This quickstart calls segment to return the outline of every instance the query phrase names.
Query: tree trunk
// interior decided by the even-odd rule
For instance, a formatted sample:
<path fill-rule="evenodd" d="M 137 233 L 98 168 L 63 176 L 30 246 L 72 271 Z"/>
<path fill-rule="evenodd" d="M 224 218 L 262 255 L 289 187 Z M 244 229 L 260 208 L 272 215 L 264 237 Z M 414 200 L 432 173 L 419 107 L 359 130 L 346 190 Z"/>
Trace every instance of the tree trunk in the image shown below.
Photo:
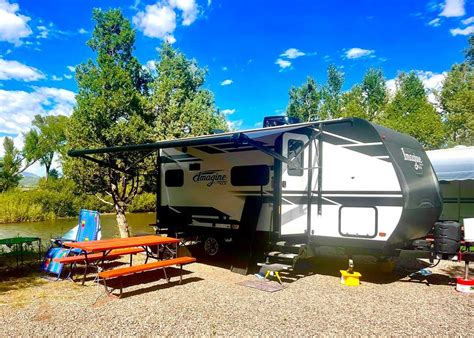
<path fill-rule="evenodd" d="M 116 218 L 119 230 L 120 236 L 121 238 L 125 238 L 130 237 L 130 235 L 128 223 L 125 214 L 125 210 L 120 205 L 116 204 L 115 203 L 116 214 Z"/>
<path fill-rule="evenodd" d="M 46 177 L 46 181 L 48 181 L 49 177 L 50 168 L 51 164 L 47 165 L 49 164 L 45 164 L 46 174 L 45 179 Z"/>

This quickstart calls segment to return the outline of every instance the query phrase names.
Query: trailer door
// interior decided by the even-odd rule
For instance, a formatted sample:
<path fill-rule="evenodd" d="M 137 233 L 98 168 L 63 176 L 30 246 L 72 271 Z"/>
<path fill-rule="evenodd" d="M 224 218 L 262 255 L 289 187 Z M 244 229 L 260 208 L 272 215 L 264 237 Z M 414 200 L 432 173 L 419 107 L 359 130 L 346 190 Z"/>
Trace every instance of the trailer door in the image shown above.
<path fill-rule="evenodd" d="M 308 195 L 308 180 L 309 146 L 305 147 L 309 140 L 308 135 L 292 133 L 286 133 L 282 135 L 282 156 L 295 159 L 289 164 L 282 162 L 281 219 L 281 236 L 306 234 L 307 230 L 307 223 L 308 219 L 307 215 Z"/>

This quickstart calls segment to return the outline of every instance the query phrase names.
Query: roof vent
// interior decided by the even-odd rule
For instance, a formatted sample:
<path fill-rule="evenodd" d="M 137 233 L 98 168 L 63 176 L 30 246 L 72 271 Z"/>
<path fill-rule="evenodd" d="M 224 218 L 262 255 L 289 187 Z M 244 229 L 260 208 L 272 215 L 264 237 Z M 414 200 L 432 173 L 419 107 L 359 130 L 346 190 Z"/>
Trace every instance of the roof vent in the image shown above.
<path fill-rule="evenodd" d="M 300 119 L 295 117 L 281 116 L 269 116 L 264 118 L 263 124 L 263 128 L 292 124 L 299 123 L 302 121 Z"/>

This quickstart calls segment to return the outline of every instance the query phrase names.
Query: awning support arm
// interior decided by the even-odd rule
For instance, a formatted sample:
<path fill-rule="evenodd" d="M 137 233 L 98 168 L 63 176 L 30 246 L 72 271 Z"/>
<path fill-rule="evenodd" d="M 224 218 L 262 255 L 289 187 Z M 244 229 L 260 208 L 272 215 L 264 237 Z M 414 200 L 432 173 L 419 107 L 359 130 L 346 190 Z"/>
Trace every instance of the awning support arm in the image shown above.
<path fill-rule="evenodd" d="M 290 163 L 302 153 L 321 133 L 320 131 L 316 133 L 313 132 L 309 138 L 308 142 L 290 159 L 278 153 L 256 141 L 250 138 L 246 134 L 239 133 L 236 139 L 234 142 L 238 144 L 247 144 L 251 145 L 264 153 L 285 163 L 288 164 Z"/>
<path fill-rule="evenodd" d="M 244 134 L 240 134 L 237 143 L 244 144 L 249 144 L 256 148 L 262 152 L 287 164 L 290 162 L 289 159 L 270 149 L 264 146 L 258 142 L 250 138 L 246 135 Z"/>

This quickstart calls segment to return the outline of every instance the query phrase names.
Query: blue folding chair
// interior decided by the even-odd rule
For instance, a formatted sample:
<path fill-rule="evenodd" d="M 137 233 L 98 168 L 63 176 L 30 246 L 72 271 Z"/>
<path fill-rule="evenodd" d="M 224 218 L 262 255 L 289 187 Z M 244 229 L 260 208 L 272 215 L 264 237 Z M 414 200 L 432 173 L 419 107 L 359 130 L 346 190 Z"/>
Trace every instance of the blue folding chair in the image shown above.
<path fill-rule="evenodd" d="M 46 272 L 52 274 L 56 275 L 59 280 L 64 264 L 56 262 L 54 262 L 54 258 L 62 258 L 68 256 L 71 250 L 66 248 L 60 247 L 55 247 L 51 246 L 47 251 L 45 255 L 44 259 L 41 265 L 41 270 Z"/>
<path fill-rule="evenodd" d="M 81 242 L 86 241 L 96 240 L 101 238 L 101 233 L 100 214 L 96 211 L 81 209 L 77 226 L 73 228 L 61 237 L 52 240 L 52 244 L 45 254 L 45 257 L 41 266 L 41 270 L 56 275 L 59 280 L 62 270 L 64 264 L 60 263 L 54 262 L 54 258 L 61 258 L 73 254 L 79 254 L 81 250 L 79 249 L 69 249 L 63 247 L 63 243 L 69 241 Z"/>

